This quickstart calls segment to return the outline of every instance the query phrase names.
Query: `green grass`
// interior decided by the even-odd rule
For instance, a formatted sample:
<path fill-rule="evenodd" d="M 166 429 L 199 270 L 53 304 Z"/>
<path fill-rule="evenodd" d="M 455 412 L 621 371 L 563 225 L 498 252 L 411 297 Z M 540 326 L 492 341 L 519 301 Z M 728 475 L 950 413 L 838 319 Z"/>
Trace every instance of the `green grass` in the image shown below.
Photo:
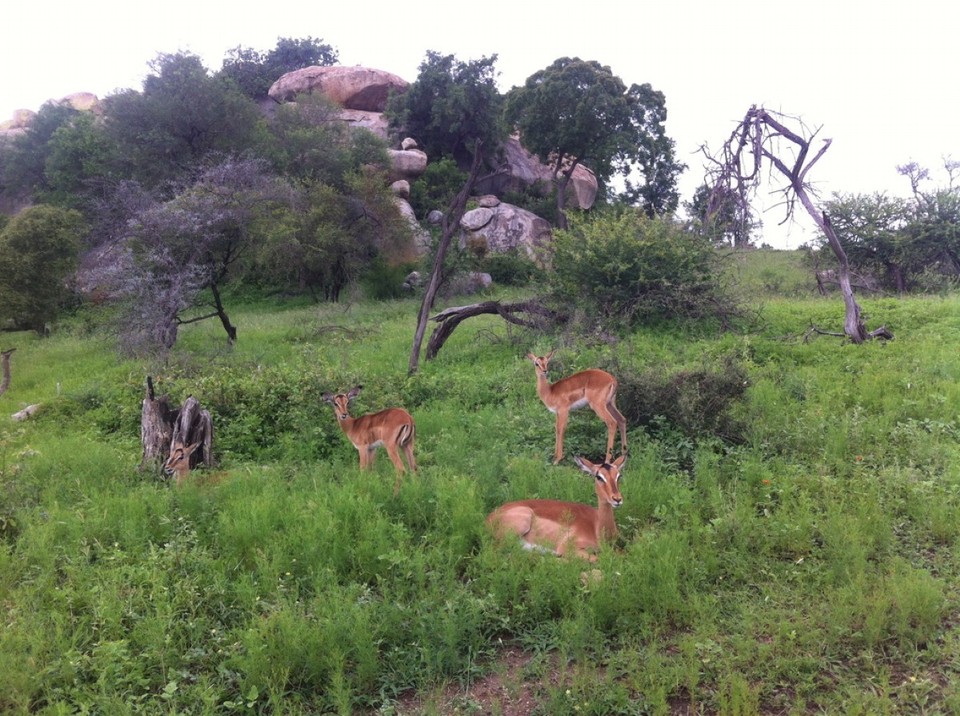
<path fill-rule="evenodd" d="M 529 658 L 522 672 L 542 714 L 956 713 L 960 706 L 960 592 L 960 355 L 960 296 L 860 299 L 871 328 L 886 323 L 897 339 L 854 346 L 832 337 L 802 338 L 808 326 L 842 327 L 842 302 L 791 289 L 803 283 L 795 252 L 751 252 L 739 270 L 747 284 L 776 269 L 781 279 L 756 301 L 763 319 L 752 333 L 713 335 L 660 328 L 599 345 L 518 330 L 491 316 L 468 320 L 416 377 L 405 373 L 418 303 L 413 300 L 336 306 L 251 305 L 231 312 L 241 338 L 227 351 L 215 324 L 186 326 L 173 356 L 162 365 L 119 360 L 98 334 L 69 324 L 47 339 L 5 333 L 2 347 L 15 345 L 12 388 L 0 398 L 0 417 L 36 402 L 44 406 L 34 420 L 0 426 L 0 711 L 7 713 L 396 713 L 405 694 L 435 694 L 445 686 L 465 695 L 483 674 L 502 674 L 504 648 L 521 649 Z M 619 367 L 625 386 L 656 366 L 665 376 L 738 364 L 748 375 L 746 393 L 728 409 L 745 431 L 737 443 L 665 421 L 629 425 L 630 454 L 624 471 L 619 543 L 599 554 L 600 581 L 581 581 L 586 565 L 495 544 L 483 526 L 486 514 L 500 502 L 531 496 L 593 502 L 590 480 L 569 461 L 553 467 L 553 419 L 536 396 L 533 369 L 525 354 L 557 347 L 558 375 L 595 365 Z M 176 490 L 156 474 L 138 471 L 140 403 L 147 373 L 178 403 L 191 393 L 213 412 L 220 481 L 192 481 Z M 381 451 L 374 470 L 363 474 L 321 393 L 360 384 L 357 413 L 403 404 L 416 418 L 419 475 L 407 477 L 394 497 L 392 466 Z M 606 430 L 591 412 L 576 412 L 567 433 L 567 454 L 600 455 Z"/>

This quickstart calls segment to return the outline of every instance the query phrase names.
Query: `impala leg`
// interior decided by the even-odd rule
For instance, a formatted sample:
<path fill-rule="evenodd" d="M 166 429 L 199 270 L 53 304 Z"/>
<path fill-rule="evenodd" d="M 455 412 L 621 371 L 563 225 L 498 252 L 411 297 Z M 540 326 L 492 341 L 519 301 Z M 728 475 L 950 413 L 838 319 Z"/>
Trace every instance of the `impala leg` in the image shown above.
<path fill-rule="evenodd" d="M 413 441 L 409 440 L 403 447 L 404 453 L 411 472 L 416 473 L 417 471 L 417 465 L 414 456 L 413 445 Z"/>
<path fill-rule="evenodd" d="M 565 430 L 568 418 L 568 412 L 559 410 L 558 409 L 556 421 L 556 434 L 555 451 L 554 464 L 558 463 L 562 460 L 563 454 L 563 445 Z"/>
<path fill-rule="evenodd" d="M 387 451 L 390 459 L 393 463 L 398 473 L 403 473 L 406 471 L 400 456 L 398 448 L 396 444 L 387 445 Z"/>
<path fill-rule="evenodd" d="M 611 397 L 608 406 L 609 411 L 615 420 L 619 427 L 621 443 L 621 454 L 625 455 L 627 451 L 626 428 L 626 420 L 622 413 L 618 409 L 615 403 L 615 397 Z"/>

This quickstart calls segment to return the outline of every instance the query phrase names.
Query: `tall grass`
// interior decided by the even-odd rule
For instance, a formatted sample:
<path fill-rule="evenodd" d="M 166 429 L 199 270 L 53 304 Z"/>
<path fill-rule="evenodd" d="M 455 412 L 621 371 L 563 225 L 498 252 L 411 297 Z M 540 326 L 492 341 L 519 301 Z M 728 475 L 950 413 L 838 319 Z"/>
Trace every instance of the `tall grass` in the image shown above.
<path fill-rule="evenodd" d="M 869 322 L 889 325 L 897 339 L 855 347 L 830 337 L 802 340 L 809 323 L 841 325 L 841 302 L 784 289 L 802 283 L 800 272 L 777 252 L 779 279 L 759 306 L 763 321 L 748 336 L 645 330 L 602 345 L 522 331 L 488 316 L 466 323 L 415 377 L 405 374 L 417 303 L 412 300 L 339 306 L 252 305 L 232 314 L 241 339 L 228 351 L 214 325 L 190 326 L 168 362 L 153 365 L 119 360 L 99 335 L 71 325 L 45 340 L 8 334 L 3 343 L 15 346 L 12 388 L 0 398 L 0 416 L 41 402 L 36 419 L 0 426 L 0 711 L 12 713 L 397 713 L 406 695 L 448 688 L 465 695 L 485 673 L 503 674 L 498 660 L 506 645 L 530 657 L 518 679 L 534 691 L 541 714 L 692 713 L 951 713 L 960 706 L 957 684 L 960 556 L 960 370 L 960 298 L 862 299 Z M 722 407 L 743 430 L 734 442 L 689 415 L 631 424 L 617 544 L 602 548 L 595 566 L 526 552 L 513 543 L 496 544 L 483 526 L 486 514 L 501 502 L 530 496 L 593 502 L 591 480 L 569 462 L 552 466 L 553 419 L 536 396 L 534 372 L 525 354 L 555 347 L 558 375 L 596 365 L 621 370 L 625 383 L 743 370 L 748 386 Z M 214 414 L 218 479 L 189 481 L 177 490 L 155 473 L 138 471 L 140 402 L 147 373 L 178 402 L 191 393 Z M 407 475 L 393 496 L 393 467 L 383 454 L 365 474 L 320 394 L 363 383 L 357 414 L 403 404 L 417 419 L 418 475 Z M 566 452 L 595 458 L 605 450 L 605 429 L 588 410 L 572 414 Z M 769 255 L 759 251 L 748 280 L 769 282 Z M 723 382 L 699 382 L 696 390 L 721 389 Z"/>

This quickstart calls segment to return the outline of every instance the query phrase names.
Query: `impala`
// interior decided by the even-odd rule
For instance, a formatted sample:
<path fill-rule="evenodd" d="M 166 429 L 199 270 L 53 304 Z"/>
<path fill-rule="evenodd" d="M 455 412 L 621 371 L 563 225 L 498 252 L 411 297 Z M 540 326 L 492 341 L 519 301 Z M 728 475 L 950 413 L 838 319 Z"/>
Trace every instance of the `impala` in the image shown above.
<path fill-rule="evenodd" d="M 168 457 L 163 466 L 163 472 L 169 476 L 175 476 L 175 484 L 179 485 L 183 479 L 187 476 L 190 471 L 190 459 L 193 454 L 202 443 L 198 441 L 190 445 L 186 445 L 178 441 L 174 441 Z"/>
<path fill-rule="evenodd" d="M 589 369 L 569 376 L 551 384 L 547 377 L 549 363 L 555 351 L 551 352 L 539 358 L 530 352 L 527 357 L 534 363 L 537 381 L 537 393 L 550 412 L 556 414 L 556 437 L 554 463 L 559 463 L 563 456 L 563 443 L 569 412 L 588 405 L 607 426 L 608 434 L 606 461 L 610 462 L 617 428 L 619 426 L 621 442 L 621 453 L 626 454 L 626 420 L 615 405 L 617 381 L 611 374 L 599 369 Z"/>
<path fill-rule="evenodd" d="M 394 495 L 399 492 L 401 475 L 405 472 L 404 464 L 401 459 L 399 449 L 403 450 L 411 472 L 416 473 L 417 468 L 414 456 L 415 425 L 412 416 L 403 408 L 389 408 L 380 412 L 367 414 L 354 418 L 349 415 L 349 404 L 360 392 L 362 385 L 358 385 L 346 393 L 333 394 L 325 392 L 322 397 L 324 401 L 333 405 L 336 417 L 341 428 L 358 451 L 361 470 L 373 465 L 377 446 L 384 446 L 397 471 L 397 475 L 394 487 Z"/>
<path fill-rule="evenodd" d="M 575 461 L 582 470 L 594 476 L 598 507 L 594 508 L 584 504 L 544 499 L 536 499 L 510 502 L 500 506 L 488 516 L 487 523 L 499 539 L 510 533 L 517 535 L 521 540 L 525 549 L 547 551 L 562 557 L 572 551 L 576 556 L 594 561 L 601 543 L 613 541 L 618 533 L 613 510 L 624 502 L 619 488 L 620 474 L 626 458 L 623 454 L 612 463 L 595 464 L 583 458 L 575 457 Z"/>

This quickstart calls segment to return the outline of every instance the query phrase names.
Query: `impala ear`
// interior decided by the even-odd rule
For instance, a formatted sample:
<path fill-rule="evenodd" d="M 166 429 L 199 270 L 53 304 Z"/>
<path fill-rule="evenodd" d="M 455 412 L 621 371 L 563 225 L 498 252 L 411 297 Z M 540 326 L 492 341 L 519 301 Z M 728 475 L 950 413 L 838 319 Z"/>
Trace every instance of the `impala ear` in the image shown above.
<path fill-rule="evenodd" d="M 327 392 L 322 394 L 322 400 L 327 403 L 331 403 L 332 404 L 334 400 L 334 394 Z"/>
<path fill-rule="evenodd" d="M 619 457 L 611 463 L 619 469 L 622 469 L 627 456 L 625 452 Z"/>
<path fill-rule="evenodd" d="M 577 456 L 576 455 L 573 459 L 578 466 L 585 472 L 589 473 L 593 475 L 599 470 L 600 466 L 594 464 L 584 458 Z"/>
<path fill-rule="evenodd" d="M 358 396 L 363 386 L 361 385 L 357 385 L 349 391 L 347 395 L 348 400 L 352 400 Z"/>
<path fill-rule="evenodd" d="M 526 357 L 532 361 L 535 363 L 538 357 L 531 352 L 528 352 L 527 356 Z"/>

